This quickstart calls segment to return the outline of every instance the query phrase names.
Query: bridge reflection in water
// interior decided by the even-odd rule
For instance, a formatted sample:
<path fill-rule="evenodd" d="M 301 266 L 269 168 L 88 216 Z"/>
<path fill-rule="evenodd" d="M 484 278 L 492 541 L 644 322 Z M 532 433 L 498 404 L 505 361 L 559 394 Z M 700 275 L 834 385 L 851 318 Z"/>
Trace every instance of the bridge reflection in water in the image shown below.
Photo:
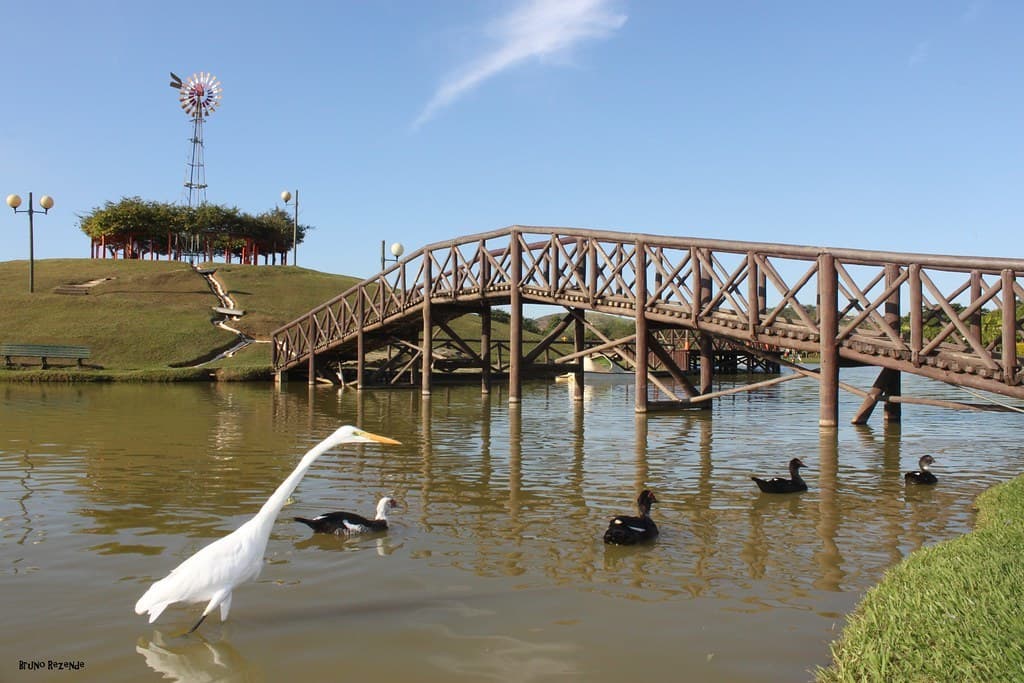
<path fill-rule="evenodd" d="M 169 676 L 225 680 L 334 679 L 340 665 L 351 674 L 420 681 L 553 680 L 558 675 L 589 681 L 623 680 L 635 673 L 635 662 L 608 645 L 624 632 L 644 631 L 631 647 L 651 676 L 674 681 L 683 666 L 694 680 L 806 680 L 808 667 L 828 662 L 828 644 L 861 594 L 904 554 L 970 530 L 974 496 L 1019 470 L 1020 427 L 1002 415 L 955 413 L 924 405 L 883 428 L 845 425 L 826 431 L 802 417 L 817 410 L 816 387 L 795 382 L 720 398 L 710 411 L 634 414 L 634 385 L 587 386 L 578 402 L 564 383 L 524 382 L 522 401 L 509 408 L 505 385 L 481 399 L 476 387 L 440 386 L 426 398 L 417 391 L 362 391 L 289 383 L 278 389 L 251 383 L 148 385 L 2 385 L 0 392 L 0 500 L 8 501 L 0 547 L 6 618 L 19 625 L 0 644 L 0 654 L 11 658 L 59 643 L 76 643 L 69 653 L 105 681 L 142 681 L 153 669 Z M 212 622 L 192 646 L 169 636 L 192 626 L 195 608 L 174 608 L 152 627 L 130 609 L 140 594 L 166 567 L 249 518 L 305 450 L 343 421 L 400 439 L 402 446 L 337 448 L 310 471 L 275 526 L 261 580 L 247 587 L 228 623 Z M 385 538 L 316 538 L 289 517 L 338 509 L 367 509 L 382 492 L 396 492 L 406 505 Z M 642 548 L 606 548 L 600 537 L 611 515 L 631 510 L 641 488 L 657 491 L 658 543 Z M 748 476 L 780 474 L 792 453 L 805 458 L 809 491 L 791 496 L 761 495 Z M 905 488 L 901 476 L 924 451 L 936 455 L 939 487 Z M 960 389 L 908 376 L 905 389 L 953 401 Z M 870 367 L 847 370 L 851 382 L 870 382 Z M 843 393 L 842 415 L 856 411 L 859 400 Z M 713 390 L 726 391 L 733 379 L 717 376 Z M 101 621 L 103 634 L 83 639 Z"/>
<path fill-rule="evenodd" d="M 886 420 L 898 420 L 902 403 L 935 403 L 935 398 L 902 396 L 901 374 L 908 373 L 978 390 L 1024 399 L 1018 349 L 1024 323 L 1024 259 L 930 255 L 663 236 L 567 228 L 514 226 L 426 246 L 274 332 L 273 361 L 280 380 L 292 372 L 356 386 L 415 384 L 428 395 L 436 378 L 466 379 L 466 370 L 474 369 L 485 394 L 497 376 L 508 380 L 508 402 L 519 402 L 523 379 L 569 370 L 583 380 L 582 357 L 605 351 L 635 370 L 634 409 L 702 407 L 724 395 L 711 389 L 718 354 L 740 354 L 748 367 L 790 367 L 794 373 L 759 381 L 730 391 L 761 389 L 798 378 L 812 378 L 819 383 L 819 426 L 837 426 L 839 389 L 849 390 L 864 399 L 852 422 L 865 423 L 878 403 L 884 403 Z M 524 340 L 523 304 L 551 304 L 567 311 L 553 328 L 538 339 Z M 631 318 L 635 332 L 612 340 L 585 317 L 587 310 Z M 840 365 L 870 365 L 880 369 L 870 389 L 839 381 Z M 508 341 L 492 339 L 492 307 L 510 306 Z M 479 317 L 479 340 L 457 335 L 450 322 L 469 313 Z M 787 352 L 816 355 L 821 365 L 812 369 L 787 361 Z M 979 409 L 984 405 L 945 400 L 944 406 Z M 577 380 L 575 398 L 580 400 L 583 382 Z M 651 400 L 652 384 L 663 400 Z M 440 357 L 440 346 L 452 352 Z"/>

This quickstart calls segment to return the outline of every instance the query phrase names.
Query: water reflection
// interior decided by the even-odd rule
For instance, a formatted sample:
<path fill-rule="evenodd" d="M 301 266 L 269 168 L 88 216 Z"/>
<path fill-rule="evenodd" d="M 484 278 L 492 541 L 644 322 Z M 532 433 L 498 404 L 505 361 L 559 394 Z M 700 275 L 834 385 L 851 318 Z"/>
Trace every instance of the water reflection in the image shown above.
<path fill-rule="evenodd" d="M 713 410 L 635 415 L 629 386 L 587 386 L 580 402 L 562 385 L 526 385 L 522 402 L 509 407 L 499 386 L 482 398 L 477 387 L 440 387 L 430 398 L 412 390 L 358 392 L 294 384 L 277 391 L 254 385 L 44 387 L 0 386 L 0 580 L 8 620 L 33 625 L 47 612 L 47 629 L 18 629 L 0 653 L 34 652 L 40 642 L 69 641 L 99 619 L 115 633 L 89 645 L 95 659 L 113 658 L 142 626 L 130 607 L 155 575 L 250 518 L 310 445 L 341 423 L 354 423 L 404 442 L 397 448 L 345 447 L 325 455 L 304 479 L 271 535 L 264 576 L 247 590 L 234 627 L 257 645 L 243 648 L 257 664 L 240 663 L 240 671 L 287 673 L 262 653 L 293 644 L 323 666 L 303 662 L 304 671 L 330 671 L 342 622 L 354 639 L 344 650 L 356 669 L 370 672 L 397 639 L 430 663 L 423 680 L 568 676 L 612 681 L 607 644 L 628 613 L 658 624 L 658 635 L 638 646 L 653 675 L 674 678 L 681 658 L 735 650 L 736 639 L 759 645 L 708 667 L 738 681 L 754 656 L 771 663 L 769 680 L 799 680 L 812 664 L 825 662 L 835 620 L 893 563 L 912 551 L 971 529 L 973 496 L 1017 470 L 1021 427 L 1003 414 L 959 414 L 914 406 L 899 423 L 817 430 L 817 393 L 789 382 L 762 396 L 724 398 Z M 349 539 L 309 534 L 290 521 L 292 515 L 366 507 L 388 491 L 406 502 L 386 536 Z M 230 676 L 220 664 L 239 659 L 226 643 L 181 643 L 155 636 L 138 647 L 152 668 L 172 676 Z M 657 492 L 658 543 L 643 548 L 608 548 L 600 538 L 612 515 L 630 511 L 643 487 Z M 807 459 L 809 491 L 797 495 L 761 496 L 748 475 L 774 469 L 794 454 Z M 938 458 L 939 486 L 906 488 L 901 477 L 927 451 Z M 465 595 L 495 595 L 466 615 L 454 608 Z M 53 595 L 76 588 L 76 609 L 68 611 Z M 167 622 L 195 622 L 187 608 L 176 609 Z M 516 658 L 528 662 L 519 673 L 508 668 Z M 484 648 L 504 652 L 489 663 Z M 986 449 L 964 447 L 984 439 Z"/>
<path fill-rule="evenodd" d="M 246 661 L 232 644 L 224 640 L 210 642 L 198 631 L 187 638 L 167 637 L 160 631 L 155 631 L 150 639 L 139 638 L 135 651 L 143 657 L 147 666 L 165 679 L 183 683 L 237 683 L 263 680 L 260 672 L 252 670 Z"/>
<path fill-rule="evenodd" d="M 821 548 L 815 558 L 818 568 L 814 586 L 822 590 L 836 591 L 840 590 L 845 573 L 842 569 L 843 558 L 836 540 L 839 523 L 839 511 L 837 502 L 838 452 L 838 431 L 831 429 L 821 431 L 819 438 L 818 461 L 818 519 L 816 530 L 821 542 Z"/>

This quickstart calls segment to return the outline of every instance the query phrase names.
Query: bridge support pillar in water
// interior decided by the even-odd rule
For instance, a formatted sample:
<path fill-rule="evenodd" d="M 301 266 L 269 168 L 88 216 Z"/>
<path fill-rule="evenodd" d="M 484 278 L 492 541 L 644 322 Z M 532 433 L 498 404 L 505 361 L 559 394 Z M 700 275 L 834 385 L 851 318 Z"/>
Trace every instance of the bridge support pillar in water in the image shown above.
<path fill-rule="evenodd" d="M 582 358 L 577 358 L 576 362 L 575 374 L 571 389 L 572 393 L 572 397 L 574 401 L 582 401 L 584 397 L 584 386 L 585 382 L 584 365 Z M 582 353 L 585 349 L 585 327 L 583 321 L 578 317 L 573 317 L 573 324 L 574 353 Z M 581 311 L 580 315 L 585 315 Z M 575 311 L 579 309 L 571 309 Z"/>
<path fill-rule="evenodd" d="M 509 396 L 509 403 L 518 403 L 521 398 L 521 391 L 522 339 L 522 325 L 523 311 L 520 285 L 522 274 L 522 259 L 520 235 L 513 231 L 511 245 L 511 265 L 510 313 L 509 372 L 508 386 Z"/>
<path fill-rule="evenodd" d="M 839 356 L 837 340 L 838 332 L 838 281 L 834 258 L 832 254 L 825 253 L 818 256 L 819 326 L 820 377 L 819 384 L 819 427 L 838 427 Z"/>
<path fill-rule="evenodd" d="M 641 305 L 635 305 L 635 327 L 636 331 L 635 348 L 635 413 L 646 413 L 648 409 L 649 334 L 645 306 Z M 641 302 L 647 301 L 646 280 L 646 248 L 643 242 L 637 241 L 635 248 L 635 293 L 636 301 Z"/>
<path fill-rule="evenodd" d="M 356 373 L 356 386 L 358 392 L 364 389 L 365 366 L 365 343 L 363 330 L 361 324 L 357 330 L 356 349 L 357 358 Z M 362 319 L 364 314 L 363 303 L 365 297 L 361 295 L 357 302 L 359 319 Z"/>
<path fill-rule="evenodd" d="M 425 286 L 423 292 L 422 327 L 421 364 L 421 394 L 428 397 L 431 393 L 433 331 L 431 303 L 432 261 L 429 257 L 423 260 Z"/>
<path fill-rule="evenodd" d="M 492 381 L 491 376 L 491 310 L 489 306 L 485 305 L 482 309 L 480 315 L 480 322 L 481 326 L 480 339 L 481 377 L 481 394 L 490 394 Z"/>

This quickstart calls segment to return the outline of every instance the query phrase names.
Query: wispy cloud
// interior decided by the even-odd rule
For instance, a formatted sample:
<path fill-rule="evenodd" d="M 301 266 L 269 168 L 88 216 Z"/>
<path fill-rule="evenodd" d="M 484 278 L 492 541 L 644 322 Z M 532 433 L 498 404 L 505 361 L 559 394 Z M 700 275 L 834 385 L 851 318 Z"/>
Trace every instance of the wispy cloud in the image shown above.
<path fill-rule="evenodd" d="M 908 60 L 908 66 L 914 66 L 922 63 L 928 60 L 931 44 L 930 46 L 930 41 L 920 41 L 915 47 Z"/>
<path fill-rule="evenodd" d="M 968 23 L 976 20 L 985 8 L 986 3 L 985 0 L 971 0 L 962 15 L 962 20 Z"/>
<path fill-rule="evenodd" d="M 484 82 L 502 72 L 532 58 L 545 59 L 563 54 L 583 41 L 608 37 L 626 22 L 626 15 L 613 11 L 612 0 L 524 0 L 508 13 L 498 18 L 486 27 L 486 33 L 494 37 L 495 43 L 492 48 L 448 76 L 442 83 L 413 124 L 415 130 L 439 111 Z"/>

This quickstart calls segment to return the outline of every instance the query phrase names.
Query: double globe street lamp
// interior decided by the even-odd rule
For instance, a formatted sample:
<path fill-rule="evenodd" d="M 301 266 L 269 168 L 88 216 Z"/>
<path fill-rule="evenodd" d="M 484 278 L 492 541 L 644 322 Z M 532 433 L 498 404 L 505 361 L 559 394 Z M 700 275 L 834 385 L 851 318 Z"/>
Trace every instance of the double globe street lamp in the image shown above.
<path fill-rule="evenodd" d="M 34 292 L 34 233 L 33 217 L 35 213 L 39 213 L 39 210 L 34 208 L 33 199 L 33 194 L 31 191 L 28 196 L 28 209 L 18 209 L 21 204 L 22 200 L 20 196 L 16 194 L 7 195 L 6 201 L 7 205 L 16 213 L 27 213 L 29 218 L 29 289 L 30 293 Z M 47 214 L 54 204 L 54 200 L 49 195 L 44 195 L 39 199 L 39 204 L 42 208 L 42 213 Z"/>

